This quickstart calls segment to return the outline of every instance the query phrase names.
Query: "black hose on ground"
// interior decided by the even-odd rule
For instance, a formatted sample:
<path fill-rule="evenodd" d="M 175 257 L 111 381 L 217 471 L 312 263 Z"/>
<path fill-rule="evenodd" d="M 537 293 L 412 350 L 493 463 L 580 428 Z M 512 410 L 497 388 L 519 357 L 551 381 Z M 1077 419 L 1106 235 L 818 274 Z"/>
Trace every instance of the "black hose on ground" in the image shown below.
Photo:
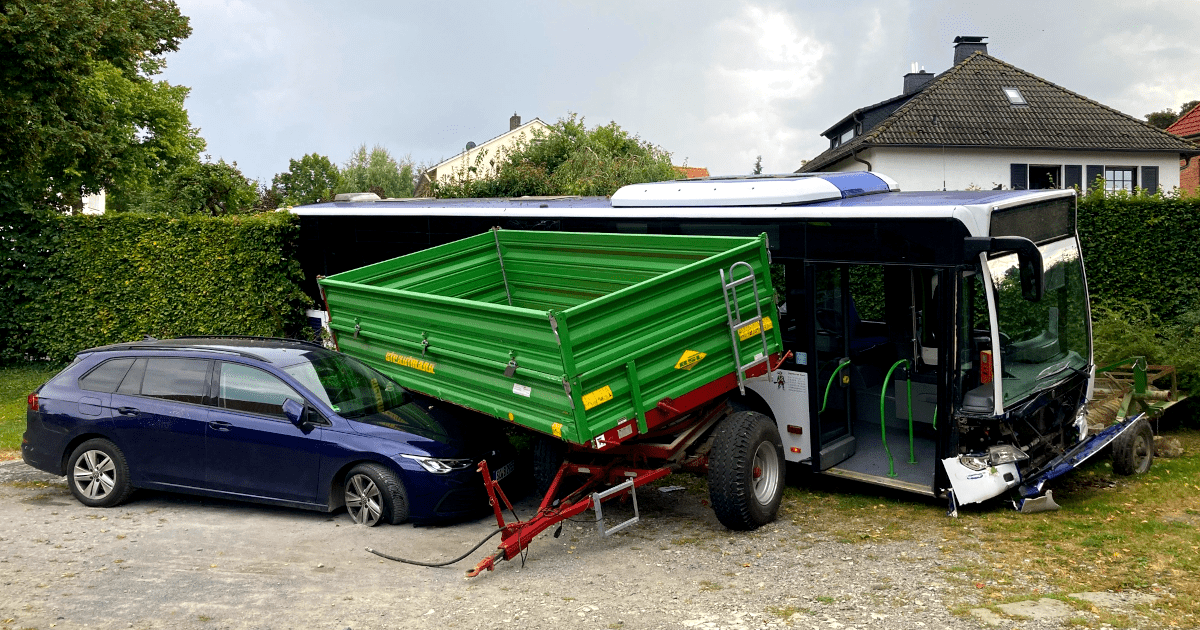
<path fill-rule="evenodd" d="M 389 555 L 368 547 L 365 551 L 386 559 L 398 562 L 420 566 L 429 567 L 439 567 L 451 565 L 464 559 L 484 545 L 489 540 L 505 530 L 497 529 L 482 540 L 471 549 L 455 559 L 447 561 L 434 563 L 413 560 L 401 558 Z"/>

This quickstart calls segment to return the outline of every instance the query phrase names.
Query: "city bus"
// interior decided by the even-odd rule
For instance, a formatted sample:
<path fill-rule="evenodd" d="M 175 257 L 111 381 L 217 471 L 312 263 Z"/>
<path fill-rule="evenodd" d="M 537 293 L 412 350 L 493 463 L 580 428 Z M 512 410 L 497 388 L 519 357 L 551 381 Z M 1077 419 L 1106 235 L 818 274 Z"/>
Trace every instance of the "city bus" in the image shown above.
<path fill-rule="evenodd" d="M 784 354 L 777 368 L 730 393 L 730 404 L 767 415 L 777 426 L 786 461 L 813 472 L 947 500 L 950 509 L 1008 494 L 1023 512 L 1054 507 L 1045 485 L 1136 426 L 1133 418 L 1090 437 L 1084 410 L 1095 382 L 1088 291 L 1076 224 L 1076 199 L 1074 190 L 958 191 L 902 192 L 896 182 L 875 172 L 713 178 L 629 185 L 609 197 L 560 196 L 481 199 L 379 199 L 372 195 L 348 195 L 337 201 L 293 208 L 300 221 L 300 256 L 309 290 L 319 303 L 316 279 L 499 228 L 583 232 L 767 237 Z"/>

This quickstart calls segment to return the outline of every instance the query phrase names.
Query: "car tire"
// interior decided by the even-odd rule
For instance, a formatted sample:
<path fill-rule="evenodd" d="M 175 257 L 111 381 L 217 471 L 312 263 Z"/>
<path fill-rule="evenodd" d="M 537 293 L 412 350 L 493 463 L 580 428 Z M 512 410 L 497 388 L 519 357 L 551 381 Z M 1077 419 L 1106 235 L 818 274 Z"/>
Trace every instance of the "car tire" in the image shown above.
<path fill-rule="evenodd" d="M 1154 455 L 1154 441 L 1153 432 L 1148 422 L 1144 418 L 1136 421 L 1134 425 L 1115 440 L 1112 447 L 1112 462 L 1114 473 L 1127 476 L 1146 473 L 1151 467 Z"/>
<path fill-rule="evenodd" d="M 371 527 L 380 523 L 399 524 L 408 519 L 409 509 L 407 494 L 403 483 L 395 473 L 383 466 L 371 463 L 364 463 L 354 467 L 347 473 L 343 484 L 345 505 L 352 520 L 359 525 Z"/>
<path fill-rule="evenodd" d="M 718 424 L 710 454 L 708 476 L 710 499 L 718 520 L 730 530 L 752 530 L 775 520 L 782 497 L 784 481 L 784 462 L 782 442 L 775 424 L 766 415 L 751 411 L 740 411 L 732 414 Z"/>
<path fill-rule="evenodd" d="M 73 451 L 68 460 L 67 473 L 68 485 L 74 497 L 81 503 L 89 507 L 113 507 L 125 502 L 133 491 L 128 464 L 122 452 L 109 440 L 96 438 L 83 442 Z"/>

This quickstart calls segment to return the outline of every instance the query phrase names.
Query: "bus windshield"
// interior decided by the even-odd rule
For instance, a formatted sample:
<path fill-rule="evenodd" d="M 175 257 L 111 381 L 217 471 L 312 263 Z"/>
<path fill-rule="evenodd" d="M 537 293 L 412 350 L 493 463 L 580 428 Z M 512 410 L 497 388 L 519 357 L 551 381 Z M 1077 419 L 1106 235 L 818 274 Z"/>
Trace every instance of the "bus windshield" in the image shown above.
<path fill-rule="evenodd" d="M 1045 271 L 1045 292 L 1041 301 L 1033 302 L 1023 299 L 1019 274 L 1018 256 L 1012 253 L 989 260 L 988 265 L 993 280 L 1000 338 L 1003 400 L 1005 405 L 1053 385 L 1072 373 L 1086 369 L 1090 359 L 1089 315 L 1081 258 L 1077 242 L 1072 237 L 1039 246 Z"/>

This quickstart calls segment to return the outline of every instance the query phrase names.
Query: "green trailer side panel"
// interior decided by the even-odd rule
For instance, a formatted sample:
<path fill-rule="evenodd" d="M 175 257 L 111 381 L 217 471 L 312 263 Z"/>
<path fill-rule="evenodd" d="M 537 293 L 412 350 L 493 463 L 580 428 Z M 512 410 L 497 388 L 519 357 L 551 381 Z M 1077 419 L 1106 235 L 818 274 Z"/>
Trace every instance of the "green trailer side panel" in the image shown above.
<path fill-rule="evenodd" d="M 626 419 L 637 418 L 664 398 L 674 398 L 733 373 L 736 367 L 719 272 L 742 260 L 751 265 L 758 280 L 758 304 L 770 322 L 777 321 L 764 238 L 494 231 L 322 279 L 338 346 L 410 388 L 583 445 Z M 757 334 L 738 341 L 743 364 L 762 354 L 762 341 Z M 743 320 L 756 315 L 753 290 L 744 284 L 736 296 Z M 768 326 L 768 353 L 780 352 L 779 330 Z M 512 376 L 503 375 L 511 359 L 517 363 Z"/>

